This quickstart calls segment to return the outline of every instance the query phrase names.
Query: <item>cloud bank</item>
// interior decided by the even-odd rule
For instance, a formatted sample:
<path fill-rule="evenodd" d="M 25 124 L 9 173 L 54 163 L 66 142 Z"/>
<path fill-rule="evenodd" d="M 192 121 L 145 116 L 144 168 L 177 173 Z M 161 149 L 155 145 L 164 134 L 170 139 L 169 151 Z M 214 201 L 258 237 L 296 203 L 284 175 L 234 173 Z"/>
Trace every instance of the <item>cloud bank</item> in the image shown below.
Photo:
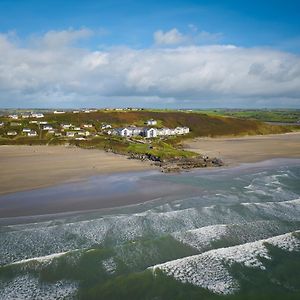
<path fill-rule="evenodd" d="M 244 48 L 228 45 L 188 45 L 169 48 L 161 47 L 153 47 L 146 49 L 116 48 L 100 51 L 94 51 L 76 46 L 76 41 L 92 36 L 92 31 L 82 30 L 51 31 L 40 37 L 36 37 L 25 45 L 10 39 L 10 35 L 4 34 L 0 35 L 0 107 L 38 107 L 113 106 L 151 106 L 206 107 L 224 107 L 228 106 L 245 107 L 281 107 L 300 107 L 300 57 L 286 52 L 257 48 Z M 177 31 L 170 31 L 167 35 L 162 32 L 156 36 L 164 44 L 175 44 L 176 40 L 185 38 Z"/>

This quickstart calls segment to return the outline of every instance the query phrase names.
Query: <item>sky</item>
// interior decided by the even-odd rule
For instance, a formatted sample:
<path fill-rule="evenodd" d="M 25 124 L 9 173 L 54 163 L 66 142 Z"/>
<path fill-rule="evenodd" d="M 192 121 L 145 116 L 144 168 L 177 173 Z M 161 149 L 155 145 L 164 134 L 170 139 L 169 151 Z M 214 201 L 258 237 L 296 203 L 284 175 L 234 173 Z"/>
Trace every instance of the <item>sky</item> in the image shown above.
<path fill-rule="evenodd" d="M 0 108 L 27 108 L 123 107 L 192 108 L 279 108 L 283 107 L 300 108 L 300 1 L 282 0 L 265 1 L 209 0 L 198 1 L 184 0 L 163 1 L 103 0 L 63 0 L 0 0 Z"/>

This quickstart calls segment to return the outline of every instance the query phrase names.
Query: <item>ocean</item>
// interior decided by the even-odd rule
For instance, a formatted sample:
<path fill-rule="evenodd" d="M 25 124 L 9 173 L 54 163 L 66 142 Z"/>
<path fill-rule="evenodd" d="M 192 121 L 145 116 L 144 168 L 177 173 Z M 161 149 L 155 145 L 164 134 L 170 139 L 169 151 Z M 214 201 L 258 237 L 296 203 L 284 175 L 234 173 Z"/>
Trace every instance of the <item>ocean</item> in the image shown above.
<path fill-rule="evenodd" d="M 244 164 L 238 166 L 200 170 L 177 174 L 164 174 L 153 171 L 94 176 L 79 182 L 63 184 L 58 186 L 0 196 L 0 299 L 199 299 L 300 299 L 300 159 L 276 159 L 258 163 Z"/>

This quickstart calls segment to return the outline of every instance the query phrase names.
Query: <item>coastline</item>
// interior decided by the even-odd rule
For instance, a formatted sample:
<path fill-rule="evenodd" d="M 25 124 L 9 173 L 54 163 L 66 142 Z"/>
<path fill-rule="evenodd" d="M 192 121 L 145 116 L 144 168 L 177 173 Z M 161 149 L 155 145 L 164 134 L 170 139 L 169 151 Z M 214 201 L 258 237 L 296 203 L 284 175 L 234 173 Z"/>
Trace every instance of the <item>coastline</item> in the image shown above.
<path fill-rule="evenodd" d="M 83 149 L 75 147 L 55 146 L 35 146 L 12 145 L 8 146 L 0 146 L 0 165 L 1 169 L 0 178 L 0 195 L 5 195 L 18 192 L 49 187 L 65 183 L 80 182 L 91 176 L 100 175 L 152 170 L 158 170 L 148 161 L 143 161 L 136 159 L 129 159 L 125 156 L 107 152 L 96 149 Z M 207 138 L 197 138 L 184 142 L 184 148 L 208 156 L 211 158 L 216 157 L 222 159 L 226 166 L 233 166 L 244 163 L 251 163 L 278 158 L 300 158 L 300 132 L 258 136 Z"/>
<path fill-rule="evenodd" d="M 244 163 L 253 163 L 278 158 L 300 158 L 300 132 L 291 132 L 282 134 L 260 135 L 236 137 L 225 137 L 209 138 L 211 137 L 196 138 L 192 140 L 185 141 L 183 145 L 185 149 L 211 157 L 216 157 L 222 160 L 227 165 L 232 166 Z"/>

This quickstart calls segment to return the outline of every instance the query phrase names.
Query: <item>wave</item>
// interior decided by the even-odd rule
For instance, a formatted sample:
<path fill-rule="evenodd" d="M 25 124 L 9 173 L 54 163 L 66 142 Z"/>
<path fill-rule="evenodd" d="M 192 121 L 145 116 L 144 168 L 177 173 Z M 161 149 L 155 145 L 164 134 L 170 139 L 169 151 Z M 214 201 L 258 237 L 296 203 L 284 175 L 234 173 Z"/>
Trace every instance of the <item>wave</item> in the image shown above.
<path fill-rule="evenodd" d="M 213 250 L 201 254 L 179 259 L 154 266 L 150 268 L 155 275 L 156 270 L 159 269 L 168 275 L 184 283 L 187 282 L 200 287 L 205 288 L 217 294 L 231 294 L 238 290 L 239 286 L 238 281 L 230 273 L 228 268 L 235 263 L 241 264 L 247 267 L 265 269 L 265 267 L 259 258 L 272 259 L 270 258 L 266 244 L 270 244 L 286 251 L 294 251 L 299 250 L 300 244 L 300 240 L 296 238 L 294 233 L 287 233 L 286 234 L 241 245 Z M 296 231 L 295 233 L 300 234 L 300 231 Z"/>

